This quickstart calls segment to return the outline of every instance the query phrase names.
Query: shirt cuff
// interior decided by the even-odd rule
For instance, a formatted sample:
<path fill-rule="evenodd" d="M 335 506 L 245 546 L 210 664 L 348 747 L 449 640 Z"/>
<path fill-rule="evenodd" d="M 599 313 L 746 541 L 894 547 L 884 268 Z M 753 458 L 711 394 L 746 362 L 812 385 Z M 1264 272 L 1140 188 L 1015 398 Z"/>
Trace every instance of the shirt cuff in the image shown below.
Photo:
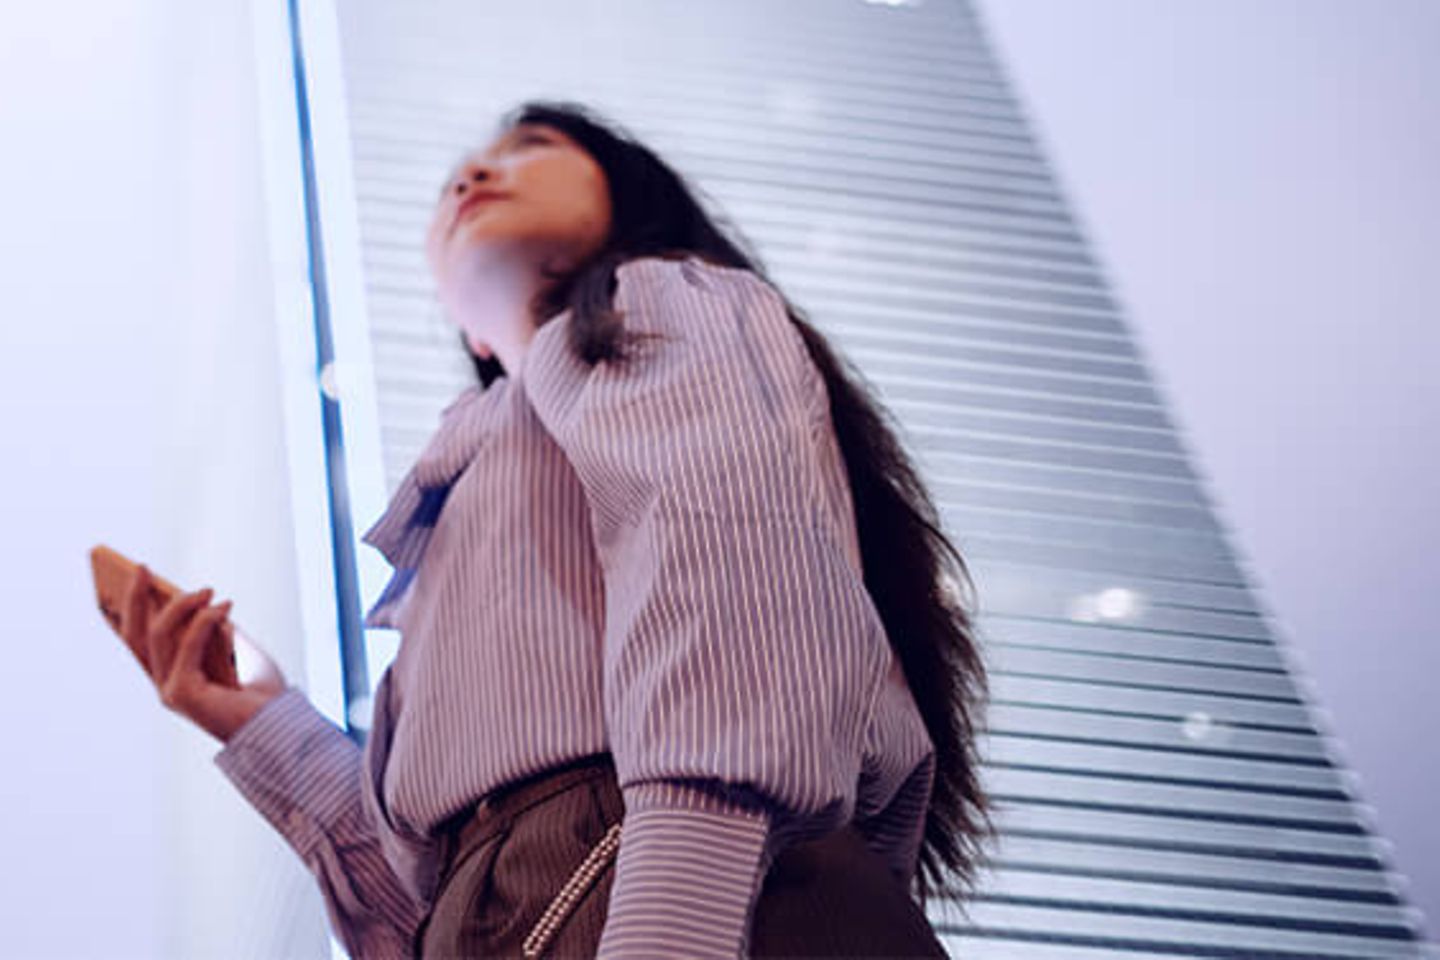
<path fill-rule="evenodd" d="M 258 810 L 302 857 L 308 857 L 319 839 L 331 829 L 358 799 L 361 749 L 311 704 L 303 691 L 292 686 L 267 703 L 230 736 L 224 747 L 214 755 L 214 762 L 254 808 Z"/>
<path fill-rule="evenodd" d="M 604 958 L 676 957 L 733 958 L 746 955 L 754 905 L 773 856 L 770 810 L 752 794 L 671 781 L 645 783 L 622 789 L 625 811 L 615 879 L 597 956 Z"/>

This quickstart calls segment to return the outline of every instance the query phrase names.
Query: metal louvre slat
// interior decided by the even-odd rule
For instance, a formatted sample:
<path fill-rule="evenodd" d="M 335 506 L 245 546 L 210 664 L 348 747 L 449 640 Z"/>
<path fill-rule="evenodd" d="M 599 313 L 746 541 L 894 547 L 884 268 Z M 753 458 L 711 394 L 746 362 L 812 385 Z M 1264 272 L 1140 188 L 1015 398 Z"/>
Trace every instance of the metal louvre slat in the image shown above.
<path fill-rule="evenodd" d="M 955 430 L 946 431 L 906 424 L 901 420 L 903 434 L 916 443 L 921 456 L 943 455 L 978 456 L 1069 468 L 1149 475 L 1157 479 L 1171 478 L 1177 481 L 1195 482 L 1188 462 L 1181 458 L 1099 448 L 1078 447 L 1073 445 L 1037 443 L 1021 439 Z"/>
<path fill-rule="evenodd" d="M 1216 640 L 1253 643 L 1267 641 L 1272 635 L 1264 620 L 1251 613 L 1197 610 L 1154 602 L 1147 599 L 1144 606 L 1125 615 L 1126 622 L 1136 630 L 1190 634 Z M 1028 583 L 1024 592 L 1004 589 L 1005 582 L 978 581 L 989 599 L 988 613 L 998 616 L 1028 616 L 1061 619 L 1100 618 L 1091 612 L 1107 602 L 1104 598 L 1108 588 L 1097 595 L 1073 595 Z M 1017 595 L 1028 598 L 1028 606 L 1016 602 Z"/>
<path fill-rule="evenodd" d="M 1119 684 L 1092 684 L 1046 677 L 999 673 L 992 682 L 993 697 L 998 701 L 1048 706 L 1061 709 L 1175 718 L 1177 722 L 1194 715 L 1216 724 L 1243 724 L 1313 733 L 1313 723 L 1305 705 L 1297 703 L 1221 696 L 1209 691 L 1183 691 L 1126 686 Z"/>
<path fill-rule="evenodd" d="M 987 652 L 989 662 L 996 671 L 1062 677 L 1074 680 L 1091 680 L 1147 686 L 1210 691 L 1218 694 L 1281 700 L 1298 701 L 1297 690 L 1287 673 L 1246 670 L 1178 662 L 1161 662 L 1067 650 L 1036 649 L 1019 645 L 995 644 Z"/>
<path fill-rule="evenodd" d="M 1083 771 L 1098 776 L 1113 775 L 1193 781 L 1246 789 L 1266 788 L 1327 793 L 1343 799 L 1347 783 L 1334 769 L 1316 764 L 1313 759 L 1285 761 L 1224 756 L 1225 750 L 1217 748 L 1217 755 L 1206 755 L 1198 751 L 1158 749 L 1156 745 L 1113 745 L 1093 740 L 1052 738 L 1013 734 L 996 724 L 987 734 L 988 758 L 993 764 L 1014 764 L 1066 771 Z"/>
<path fill-rule="evenodd" d="M 1117 953 L 1108 946 L 1061 944 L 1033 940 L 1020 940 L 997 936 L 987 936 L 976 933 L 940 932 L 940 939 L 951 956 L 974 960 L 1071 960 L 1115 960 Z M 1185 960 L 1195 957 L 1194 953 L 1164 953 L 1151 950 L 1132 950 L 1127 947 L 1121 955 L 1126 960 Z"/>
<path fill-rule="evenodd" d="M 901 354 L 891 354 L 881 350 L 866 350 L 865 376 L 888 393 L 891 384 L 946 382 L 946 377 L 962 380 L 975 388 L 1046 393 L 1059 398 L 1150 405 L 1154 397 L 1153 390 L 1147 383 L 1082 377 L 1067 371 L 1032 372 L 982 359 L 954 358 L 944 366 L 934 365 L 928 368 Z M 1056 466 L 1070 471 L 1088 471 L 1093 468 L 1084 463 L 1066 461 Z M 983 457 L 985 452 L 978 450 L 957 450 L 947 454 L 954 458 Z M 843 334 L 833 338 L 853 359 L 856 352 Z M 1188 473 L 1188 464 L 1180 464 L 1184 471 Z M 964 318 L 964 313 L 957 313 L 957 319 Z"/>
<path fill-rule="evenodd" d="M 1002 868 L 987 875 L 984 886 L 987 896 L 1032 902 L 1055 901 L 1092 909 L 1103 902 L 1123 903 L 1138 909 L 1194 915 L 1230 915 L 1252 922 L 1281 921 L 1332 929 L 1369 928 L 1374 936 L 1399 937 L 1415 919 L 1413 911 L 1395 904 L 1354 901 L 1321 900 L 1311 897 L 1209 887 L 1192 887 L 1100 877 L 1057 876 Z"/>
<path fill-rule="evenodd" d="M 1008 617 L 987 609 L 984 618 L 986 629 L 992 629 L 1004 638 L 992 638 L 991 642 L 1086 653 L 1108 653 L 1115 656 L 1185 662 L 1283 673 L 1286 666 L 1276 645 L 1268 640 L 1223 638 L 1157 630 L 1137 630 L 1131 626 L 1111 629 L 1102 622 L 1076 622 L 1072 619 L 1042 619 L 1029 612 Z M 1040 576 L 1058 576 L 1050 571 L 1040 571 Z"/>
<path fill-rule="evenodd" d="M 1192 952 L 1197 947 L 1243 950 L 1246 958 L 1284 955 L 1300 960 L 1317 960 L 1321 958 L 1409 958 L 1417 956 L 1415 943 L 1404 940 L 1225 922 L 1194 921 L 1115 910 L 1083 910 L 977 901 L 966 906 L 967 919 L 937 900 L 937 908 L 927 911 L 935 925 L 977 926 L 986 930 L 1033 930 L 1117 945 L 1131 943 L 1152 948 L 1165 945 Z"/>
<path fill-rule="evenodd" d="M 995 735 L 1024 735 L 1164 748 L 1176 750 L 1222 750 L 1244 755 L 1265 756 L 1308 762 L 1328 760 L 1312 735 L 1245 728 L 1227 728 L 1222 735 L 1205 722 L 1079 714 L 1037 708 L 1016 704 L 996 704 L 989 711 L 989 735 L 993 745 Z M 1027 761 L 1037 759 L 1016 748 Z"/>
<path fill-rule="evenodd" d="M 1341 799 L 1321 799 L 1227 786 L 1106 777 L 1098 772 L 1076 772 L 1054 769 L 1024 769 L 990 764 L 985 770 L 986 782 L 1003 800 L 1000 818 L 1009 829 L 1110 839 L 1129 839 L 1157 846 L 1200 844 L 1217 853 L 1226 850 L 1287 852 L 1318 857 L 1363 859 L 1377 856 L 1372 840 L 1364 835 L 1331 831 L 1355 828 L 1360 818 L 1354 803 Z"/>
<path fill-rule="evenodd" d="M 843 233 L 833 226 L 813 227 L 783 235 L 777 229 L 765 248 L 766 263 L 788 276 L 795 276 L 808 265 L 820 260 L 829 271 L 855 270 L 880 281 L 901 284 L 918 281 L 931 286 L 944 277 L 967 276 L 1002 281 L 1040 291 L 1047 289 L 1100 289 L 1100 281 L 1089 271 L 1064 271 L 1012 256 L 985 256 L 971 245 L 961 245 L 952 250 L 934 249 L 921 251 L 916 245 L 902 245 L 893 238 L 880 243 L 862 242 L 847 224 Z M 1135 347 L 1117 334 L 1089 334 L 1066 327 L 1063 331 L 1032 333 L 1032 344 L 1046 341 L 1059 350 L 1095 351 L 1135 356 Z M 1005 327 L 1001 322 L 989 321 L 998 331 Z M 980 317 L 974 320 L 975 328 L 985 327 Z M 936 326 L 933 334 L 946 333 Z"/>
<path fill-rule="evenodd" d="M 1084 514 L 1100 520 L 1118 523 L 1137 523 L 1155 527 L 1196 530 L 1218 536 L 1222 535 L 1208 512 L 1196 509 L 1084 495 L 1077 493 L 1067 495 L 1021 488 L 957 482 L 937 482 L 931 486 L 936 496 L 947 500 L 1003 509 L 1046 514 L 1064 515 Z"/>
<path fill-rule="evenodd" d="M 939 224 L 897 220 L 853 210 L 816 209 L 812 220 L 796 220 L 790 210 L 775 211 L 767 207 L 729 200 L 726 207 L 742 222 L 763 229 L 772 247 L 801 236 L 814 242 L 815 252 L 827 254 L 849 250 L 861 251 L 885 266 L 896 264 L 952 264 L 959 268 L 986 267 L 992 269 L 1007 267 L 1073 278 L 1073 282 L 1103 281 L 1096 265 L 1080 244 L 1067 239 L 1007 238 L 961 223 Z M 1114 339 L 1125 339 L 1123 329 L 1117 323 L 1106 334 Z M 992 322 L 1002 318 L 983 316 L 974 319 Z M 837 307 L 849 301 L 839 300 Z"/>
<path fill-rule="evenodd" d="M 943 454 L 932 452 L 928 458 L 934 462 L 931 472 L 937 483 L 949 475 L 976 483 L 1011 484 L 1021 487 L 1117 498 L 1130 498 L 1151 503 L 1162 503 L 1209 508 L 1202 491 L 1192 484 L 1182 481 L 1150 478 L 1096 470 L 1081 470 L 1068 465 L 1050 466 L 1010 462 L 960 454 Z"/>
<path fill-rule="evenodd" d="M 1015 565 L 1027 564 L 1049 569 L 1083 569 L 1118 577 L 1164 577 L 1195 580 L 1222 584 L 1239 582 L 1243 575 L 1229 558 L 1198 559 L 1153 552 L 1123 551 L 1097 548 L 1083 544 L 1039 541 L 975 532 L 955 534 L 954 539 L 960 543 L 976 558 L 1006 562 Z M 942 503 L 938 506 L 944 525 L 960 530 L 956 520 L 970 521 Z"/>
<path fill-rule="evenodd" d="M 813 313 L 828 333 L 857 345 L 869 341 L 873 347 L 891 344 L 914 345 L 922 349 L 943 349 L 963 343 L 1002 343 L 1012 349 L 1024 348 L 1060 356 L 1092 356 L 1124 362 L 1134 362 L 1133 349 L 1118 338 L 1067 331 L 1056 333 L 969 316 L 946 315 L 943 319 L 931 313 L 886 315 L 880 310 L 853 303 L 829 305 L 822 313 Z M 1158 405 L 1150 404 L 1151 409 L 1159 411 Z"/>
<path fill-rule="evenodd" d="M 1072 517 L 1040 516 L 1015 510 L 985 509 L 936 498 L 946 509 L 947 515 L 961 522 L 961 528 L 971 531 L 972 535 L 984 534 L 1023 538 L 1036 542 L 1072 545 L 1157 556 L 1173 555 L 1192 561 L 1224 561 L 1230 557 L 1227 545 L 1222 538 L 1204 533 Z"/>
<path fill-rule="evenodd" d="M 1151 577 L 1134 577 L 1118 589 L 1112 579 L 1094 571 L 1038 569 L 977 560 L 971 567 L 972 575 L 985 582 L 988 596 L 1001 604 L 1020 607 L 1006 630 L 1011 640 L 1035 643 L 1050 642 L 1118 653 L 1141 653 L 1155 634 L 1133 620 L 1107 632 L 1102 623 L 1058 623 L 1038 617 L 1038 611 L 1024 606 L 1024 597 L 1033 596 L 1038 603 L 1059 590 L 1067 597 L 1094 596 L 1116 588 L 1132 598 L 1152 605 L 1208 609 L 1258 617 L 1263 615 L 1249 595 L 1236 585 L 1208 584 Z M 1272 646 L 1259 653 L 1252 642 L 1243 643 L 1244 650 L 1215 646 L 1210 636 L 1193 639 L 1167 634 L 1164 638 L 1172 652 L 1162 654 L 1176 659 L 1215 660 L 1276 669 L 1285 667 Z M 993 604 L 986 609 L 989 616 L 1001 616 Z M 1188 652 L 1182 652 L 1182 644 L 1192 644 Z M 1134 611 L 1134 615 L 1143 616 L 1143 611 Z"/>
<path fill-rule="evenodd" d="M 1396 898 L 1385 872 L 1369 867 L 1357 868 L 1200 853 L 1192 850 L 1148 849 L 1136 844 L 1107 844 L 1080 838 L 1066 839 L 1015 833 L 1007 836 L 993 863 L 1010 869 L 1079 877 L 1098 876 L 1169 882 L 1181 887 L 1211 887 L 1304 895 L 1324 906 L 1334 902 L 1396 903 Z"/>

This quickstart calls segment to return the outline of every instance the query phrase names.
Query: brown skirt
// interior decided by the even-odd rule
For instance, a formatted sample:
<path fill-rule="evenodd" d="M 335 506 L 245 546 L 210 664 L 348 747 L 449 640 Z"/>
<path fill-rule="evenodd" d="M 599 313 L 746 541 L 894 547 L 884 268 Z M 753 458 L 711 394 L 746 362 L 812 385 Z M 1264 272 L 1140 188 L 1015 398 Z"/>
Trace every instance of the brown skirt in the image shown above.
<path fill-rule="evenodd" d="M 601 753 L 510 786 L 482 801 L 473 813 L 447 835 L 436 905 L 415 936 L 415 954 L 428 960 L 492 957 L 594 957 L 600 940 L 613 881 L 617 834 L 624 807 L 610 755 Z M 753 914 L 750 947 L 755 957 L 948 957 L 922 910 L 852 825 L 814 841 L 792 846 L 781 852 L 764 882 Z"/>

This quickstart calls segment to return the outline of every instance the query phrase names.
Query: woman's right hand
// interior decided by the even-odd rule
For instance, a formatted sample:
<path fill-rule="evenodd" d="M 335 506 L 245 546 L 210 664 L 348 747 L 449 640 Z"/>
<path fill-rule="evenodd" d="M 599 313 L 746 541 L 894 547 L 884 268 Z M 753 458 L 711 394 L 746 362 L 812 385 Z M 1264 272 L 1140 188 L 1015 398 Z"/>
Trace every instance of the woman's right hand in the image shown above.
<path fill-rule="evenodd" d="M 140 564 L 127 590 L 121 616 L 121 633 L 133 649 L 144 652 L 144 665 L 163 705 L 189 719 L 223 743 L 267 703 L 288 688 L 277 664 L 248 639 L 247 652 L 260 661 L 260 675 L 236 688 L 213 681 L 202 667 L 207 643 L 216 642 L 232 602 L 206 607 L 212 593 L 209 588 L 173 596 L 151 617 L 152 581 L 145 566 Z M 239 631 L 233 631 L 236 641 L 245 640 Z"/>

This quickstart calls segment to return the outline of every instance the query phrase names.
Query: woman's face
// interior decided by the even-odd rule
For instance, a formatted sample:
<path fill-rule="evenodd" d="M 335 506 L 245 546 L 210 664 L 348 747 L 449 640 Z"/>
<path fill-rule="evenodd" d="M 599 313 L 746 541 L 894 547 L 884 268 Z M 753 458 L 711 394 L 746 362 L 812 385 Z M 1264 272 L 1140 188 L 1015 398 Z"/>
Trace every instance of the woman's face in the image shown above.
<path fill-rule="evenodd" d="M 467 266 L 481 273 L 489 266 L 530 267 L 538 277 L 542 269 L 567 273 L 601 248 L 612 225 L 609 192 L 603 170 L 581 146 L 557 128 L 539 124 L 519 124 L 500 135 L 486 148 L 466 156 L 442 187 L 426 238 L 427 259 L 439 288 L 462 282 Z"/>

